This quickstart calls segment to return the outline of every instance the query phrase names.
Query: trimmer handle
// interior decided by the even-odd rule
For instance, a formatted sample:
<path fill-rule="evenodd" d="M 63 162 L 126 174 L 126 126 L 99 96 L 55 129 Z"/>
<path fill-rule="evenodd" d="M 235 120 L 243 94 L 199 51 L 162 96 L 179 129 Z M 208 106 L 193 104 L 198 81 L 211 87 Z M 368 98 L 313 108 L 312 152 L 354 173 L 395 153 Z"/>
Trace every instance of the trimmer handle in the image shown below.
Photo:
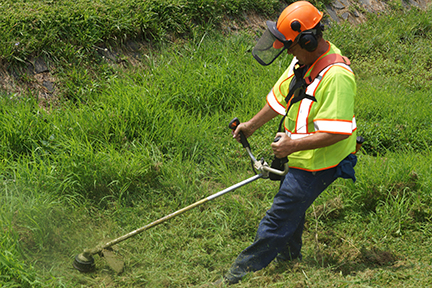
<path fill-rule="evenodd" d="M 249 141 L 248 143 L 247 139 L 242 131 L 239 132 L 240 136 L 240 140 L 244 148 L 250 148 Z M 234 119 L 230 121 L 229 126 L 229 128 L 233 130 L 233 131 L 237 128 L 240 123 L 240 121 L 236 116 Z"/>
<path fill-rule="evenodd" d="M 285 158 L 277 158 L 280 159 L 280 163 L 283 165 L 288 162 L 288 157 L 283 157 Z M 282 137 L 280 136 L 276 136 L 274 140 L 272 141 L 274 142 L 278 142 Z"/>
<path fill-rule="evenodd" d="M 283 175 L 287 174 L 289 168 L 288 167 L 288 157 L 278 158 L 275 156 L 271 164 L 271 169 L 272 167 L 273 171 L 270 171 L 269 176 L 270 180 L 276 181 L 280 181 L 281 180 Z M 276 136 L 273 142 L 278 142 L 281 138 L 281 136 Z"/>
<path fill-rule="evenodd" d="M 354 154 L 356 154 L 360 149 L 362 145 L 365 141 L 365 139 L 361 136 L 357 136 L 356 141 L 356 149 Z"/>

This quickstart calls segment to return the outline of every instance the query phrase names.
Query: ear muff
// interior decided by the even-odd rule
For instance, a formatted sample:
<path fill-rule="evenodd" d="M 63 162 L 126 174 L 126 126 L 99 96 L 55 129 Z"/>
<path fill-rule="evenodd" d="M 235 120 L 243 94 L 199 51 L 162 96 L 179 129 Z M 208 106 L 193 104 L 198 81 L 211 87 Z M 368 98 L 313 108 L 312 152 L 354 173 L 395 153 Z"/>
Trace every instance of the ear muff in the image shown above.
<path fill-rule="evenodd" d="M 296 40 L 299 44 L 301 48 L 306 50 L 310 52 L 314 51 L 317 47 L 318 46 L 318 42 L 316 36 L 316 29 L 312 29 L 304 31 L 301 31 L 302 24 L 299 21 L 295 20 L 290 25 L 291 29 L 294 31 L 299 32 L 299 33 L 296 38 Z"/>
<path fill-rule="evenodd" d="M 314 29 L 313 30 L 309 30 L 301 32 L 298 36 L 298 40 L 297 40 L 301 48 L 307 50 L 309 53 L 317 49 L 318 43 L 317 39 L 315 35 L 316 33 Z"/>

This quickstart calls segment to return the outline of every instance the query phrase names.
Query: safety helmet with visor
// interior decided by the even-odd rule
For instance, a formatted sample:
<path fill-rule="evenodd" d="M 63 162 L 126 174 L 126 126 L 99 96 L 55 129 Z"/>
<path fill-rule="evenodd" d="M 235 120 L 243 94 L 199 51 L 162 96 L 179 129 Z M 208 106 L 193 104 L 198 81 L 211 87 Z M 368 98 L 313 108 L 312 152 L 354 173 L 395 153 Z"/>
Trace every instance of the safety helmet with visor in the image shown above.
<path fill-rule="evenodd" d="M 277 21 L 278 22 L 268 21 L 266 22 L 267 28 L 253 49 L 252 54 L 255 59 L 262 65 L 269 65 L 285 50 L 290 48 L 293 43 L 297 41 L 304 50 L 312 51 L 317 47 L 310 41 L 316 41 L 314 28 L 319 24 L 324 14 L 307 1 L 299 1 L 293 3 L 283 10 Z"/>

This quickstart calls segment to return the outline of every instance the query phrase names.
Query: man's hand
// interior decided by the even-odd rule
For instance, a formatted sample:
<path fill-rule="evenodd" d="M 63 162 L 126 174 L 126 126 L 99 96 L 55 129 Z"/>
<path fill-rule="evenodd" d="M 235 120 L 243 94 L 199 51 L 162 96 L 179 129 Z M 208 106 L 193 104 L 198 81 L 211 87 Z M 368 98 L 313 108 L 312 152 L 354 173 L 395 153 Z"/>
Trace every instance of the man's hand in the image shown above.
<path fill-rule="evenodd" d="M 240 143 L 241 143 L 240 136 L 240 131 L 244 133 L 245 138 L 247 138 L 253 134 L 255 130 L 252 125 L 248 122 L 240 123 L 235 130 L 232 131 L 233 138 L 234 138 Z"/>
<path fill-rule="evenodd" d="M 272 142 L 271 146 L 274 154 L 277 158 L 283 158 L 295 152 L 295 141 L 294 141 L 285 133 L 280 132 L 276 134 L 275 138 L 280 136 L 280 139 L 276 142 Z"/>

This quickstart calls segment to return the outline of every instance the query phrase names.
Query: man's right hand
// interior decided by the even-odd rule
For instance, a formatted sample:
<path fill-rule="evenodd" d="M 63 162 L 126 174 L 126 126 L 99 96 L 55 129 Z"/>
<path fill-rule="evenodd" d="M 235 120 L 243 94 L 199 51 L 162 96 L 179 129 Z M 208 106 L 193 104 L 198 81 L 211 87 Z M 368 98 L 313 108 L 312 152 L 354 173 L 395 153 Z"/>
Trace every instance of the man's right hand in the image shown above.
<path fill-rule="evenodd" d="M 252 127 L 252 126 L 249 122 L 240 123 L 235 130 L 232 131 L 233 138 L 234 138 L 240 143 L 241 143 L 240 136 L 240 132 L 241 130 L 246 138 L 247 138 L 251 136 L 255 131 Z"/>
<path fill-rule="evenodd" d="M 270 120 L 277 116 L 278 114 L 266 103 L 265 105 L 253 118 L 246 122 L 242 123 L 240 123 L 237 127 L 232 133 L 233 137 L 239 142 L 241 143 L 240 138 L 240 132 L 241 130 L 246 138 L 247 138 L 251 136 L 255 131 Z"/>

